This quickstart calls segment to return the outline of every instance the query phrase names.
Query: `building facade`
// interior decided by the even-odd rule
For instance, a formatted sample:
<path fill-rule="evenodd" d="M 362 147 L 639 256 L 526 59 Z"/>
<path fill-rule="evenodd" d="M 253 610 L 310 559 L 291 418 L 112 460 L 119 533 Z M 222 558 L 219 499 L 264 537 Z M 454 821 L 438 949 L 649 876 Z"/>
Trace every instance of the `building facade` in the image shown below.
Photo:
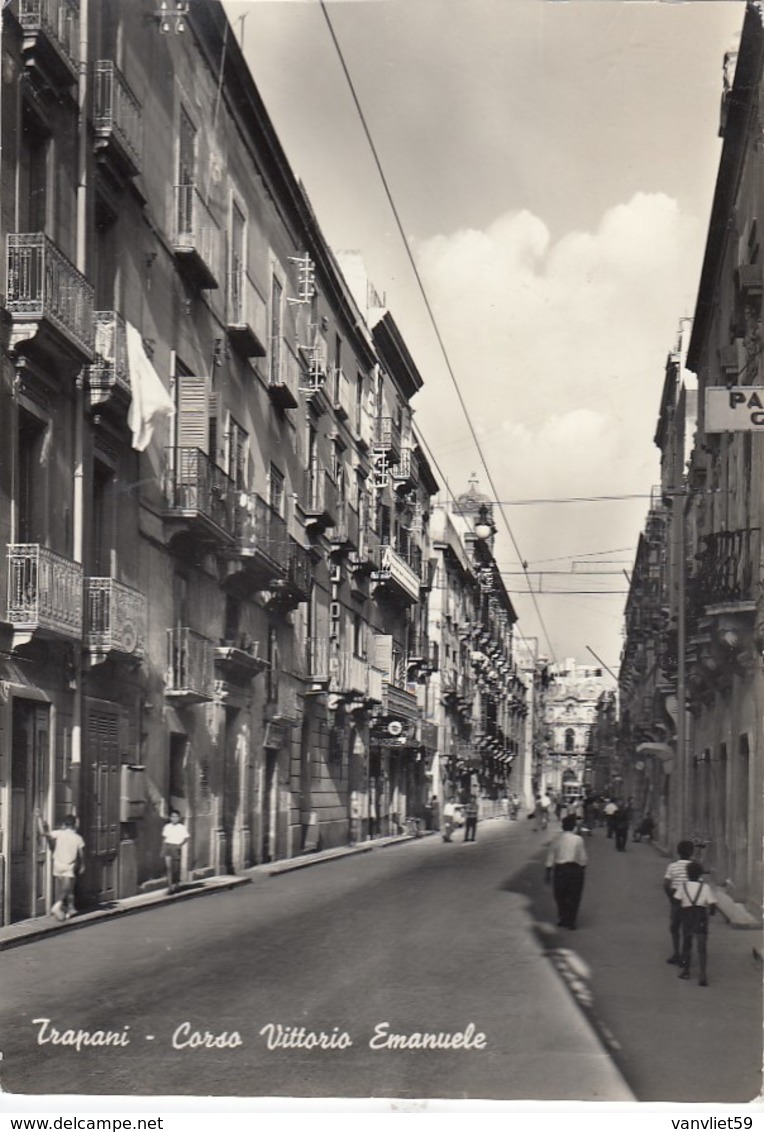
<path fill-rule="evenodd" d="M 430 565 L 429 503 L 438 486 L 412 432 L 410 402 L 423 382 L 390 313 L 368 289 L 356 299 L 284 154 L 220 5 L 213 2 L 163 12 L 147 2 L 90 4 L 73 0 L 15 0 L 3 10 L 2 215 L 6 253 L 0 466 L 0 535 L 7 550 L 0 572 L 5 601 L 0 632 L 0 782 L 5 922 L 45 913 L 51 894 L 50 864 L 34 830 L 36 810 L 52 825 L 74 810 L 88 849 L 83 902 L 127 896 L 161 876 L 160 831 L 170 805 L 179 808 L 190 829 L 185 872 L 200 877 L 400 828 L 424 807 L 437 740 L 427 705 L 432 654 L 427 636 Z"/>

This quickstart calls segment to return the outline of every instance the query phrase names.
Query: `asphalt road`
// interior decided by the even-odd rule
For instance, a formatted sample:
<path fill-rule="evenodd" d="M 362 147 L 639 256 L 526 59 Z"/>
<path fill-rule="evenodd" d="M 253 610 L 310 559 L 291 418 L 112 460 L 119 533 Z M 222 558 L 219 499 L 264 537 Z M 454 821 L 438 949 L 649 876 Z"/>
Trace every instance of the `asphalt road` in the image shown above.
<path fill-rule="evenodd" d="M 352 1096 L 610 1100 L 633 1099 L 618 1070 L 635 1075 L 642 1100 L 665 1079 L 640 1057 L 645 1020 L 634 1030 L 623 994 L 612 994 L 607 1018 L 593 1001 L 591 964 L 604 962 L 613 925 L 606 906 L 597 910 L 596 889 L 587 890 L 580 932 L 560 938 L 540 864 L 545 838 L 521 822 L 482 822 L 476 845 L 427 838 L 271 878 L 260 874 L 250 886 L 49 937 L 3 954 L 2 1086 L 12 1093 L 273 1096 Z M 388 1035 L 454 1034 L 462 1049 L 388 1048 Z M 651 1042 L 659 1041 L 661 1018 L 653 1014 Z M 603 845 L 600 894 L 608 889 Z"/>

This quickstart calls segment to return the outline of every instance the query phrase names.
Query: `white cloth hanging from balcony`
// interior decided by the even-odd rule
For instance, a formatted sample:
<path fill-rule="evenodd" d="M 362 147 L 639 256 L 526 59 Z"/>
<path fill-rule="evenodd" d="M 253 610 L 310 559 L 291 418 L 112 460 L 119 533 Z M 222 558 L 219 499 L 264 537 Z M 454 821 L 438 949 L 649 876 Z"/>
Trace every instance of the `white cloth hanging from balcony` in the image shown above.
<path fill-rule="evenodd" d="M 173 400 L 145 351 L 141 334 L 131 323 L 126 322 L 126 340 L 128 364 L 132 396 L 128 412 L 127 423 L 133 435 L 132 445 L 135 450 L 144 451 L 150 443 L 155 427 L 162 418 L 170 416 L 174 413 Z"/>

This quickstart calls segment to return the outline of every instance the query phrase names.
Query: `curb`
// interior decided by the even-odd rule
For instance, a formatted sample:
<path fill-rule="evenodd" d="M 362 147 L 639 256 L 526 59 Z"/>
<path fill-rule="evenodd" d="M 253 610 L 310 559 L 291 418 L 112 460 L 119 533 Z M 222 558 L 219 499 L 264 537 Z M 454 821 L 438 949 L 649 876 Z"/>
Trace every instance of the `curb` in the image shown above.
<path fill-rule="evenodd" d="M 291 858 L 250 868 L 237 875 L 224 875 L 207 878 L 194 887 L 192 881 L 186 889 L 171 895 L 162 890 L 126 898 L 110 907 L 92 910 L 62 923 L 53 921 L 47 916 L 0 928 L 0 952 L 39 940 L 51 934 L 77 930 L 101 921 L 147 911 L 179 901 L 186 901 L 221 891 L 227 891 L 250 883 L 257 876 L 276 876 L 303 868 L 312 867 L 344 858 L 435 835 L 436 831 L 422 831 L 419 835 L 403 834 L 351 846 L 340 847 L 304 857 Z"/>
<path fill-rule="evenodd" d="M 0 951 L 8 950 L 56 934 L 77 930 L 96 922 L 135 914 L 173 903 L 187 901 L 222 891 L 227 891 L 252 882 L 248 876 L 218 876 L 205 881 L 197 888 L 190 887 L 172 895 L 165 893 L 129 897 L 113 906 L 84 913 L 61 923 L 53 921 L 48 916 L 0 929 Z"/>

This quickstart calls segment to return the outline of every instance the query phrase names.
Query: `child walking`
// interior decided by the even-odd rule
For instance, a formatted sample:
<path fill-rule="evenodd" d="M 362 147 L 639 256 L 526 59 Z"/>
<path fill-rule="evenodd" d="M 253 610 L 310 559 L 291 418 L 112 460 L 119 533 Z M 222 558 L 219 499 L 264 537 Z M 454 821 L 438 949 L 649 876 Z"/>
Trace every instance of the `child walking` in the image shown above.
<path fill-rule="evenodd" d="M 56 887 L 56 899 L 50 910 L 50 914 L 60 922 L 70 918 L 76 914 L 74 903 L 74 891 L 77 876 L 84 871 L 84 854 L 85 842 L 76 830 L 76 817 L 70 813 L 64 817 L 60 828 L 51 831 L 43 820 L 40 811 L 36 809 L 35 816 L 39 835 L 45 838 L 53 853 L 53 874 Z"/>
<path fill-rule="evenodd" d="M 693 940 L 696 940 L 699 968 L 699 985 L 704 987 L 708 985 L 707 978 L 707 941 L 709 916 L 714 914 L 716 905 L 709 885 L 702 880 L 703 869 L 698 861 L 689 861 L 687 868 L 687 879 L 676 886 L 676 892 L 680 902 L 681 910 L 683 939 L 682 944 L 682 970 L 678 977 L 682 979 L 690 979 L 690 972 Z"/>
<path fill-rule="evenodd" d="M 670 904 L 670 932 L 673 948 L 671 956 L 667 959 L 667 963 L 681 966 L 682 962 L 681 945 L 681 912 L 682 906 L 676 894 L 676 886 L 687 880 L 687 866 L 692 857 L 694 849 L 693 843 L 688 840 L 681 840 L 677 846 L 677 859 L 669 864 L 664 875 L 663 885 Z"/>
<path fill-rule="evenodd" d="M 168 822 L 164 826 L 162 832 L 162 853 L 165 863 L 169 895 L 178 891 L 180 887 L 180 872 L 182 847 L 190 838 L 189 832 L 181 820 L 180 812 L 176 809 L 171 809 Z"/>

